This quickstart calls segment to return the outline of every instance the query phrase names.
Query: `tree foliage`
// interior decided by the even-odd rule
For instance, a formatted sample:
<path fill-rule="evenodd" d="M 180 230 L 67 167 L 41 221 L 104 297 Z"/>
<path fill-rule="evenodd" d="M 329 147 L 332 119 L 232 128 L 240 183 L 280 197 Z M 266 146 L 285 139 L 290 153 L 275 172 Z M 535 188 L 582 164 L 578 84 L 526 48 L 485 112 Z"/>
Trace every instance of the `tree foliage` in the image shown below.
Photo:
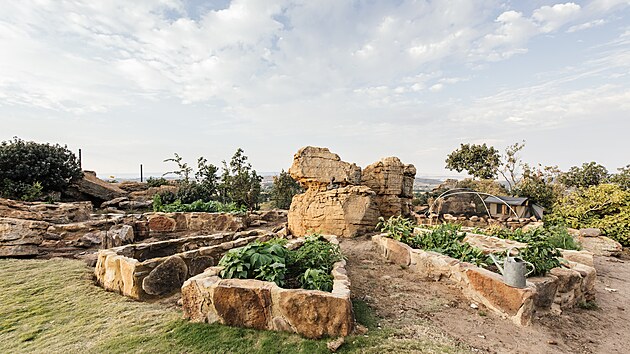
<path fill-rule="evenodd" d="M 560 182 L 569 187 L 581 187 L 583 188 L 598 185 L 607 181 L 609 175 L 607 169 L 603 166 L 593 161 L 587 163 L 583 163 L 581 167 L 574 166 L 569 169 L 569 171 L 560 175 Z"/>
<path fill-rule="evenodd" d="M 554 208 L 554 212 L 548 219 L 553 222 L 565 222 L 569 227 L 578 228 L 584 228 L 591 227 L 600 228 L 605 235 L 619 242 L 625 246 L 630 246 L 630 191 L 622 189 L 619 185 L 611 184 L 602 184 L 586 188 L 579 188 L 557 202 Z"/>
<path fill-rule="evenodd" d="M 485 143 L 481 145 L 471 144 L 461 144 L 459 149 L 455 150 L 448 155 L 446 161 L 446 168 L 460 172 L 467 171 L 471 176 L 482 179 L 492 179 L 496 177 L 499 168 L 501 164 L 499 152 L 492 146 L 488 147 Z"/>
<path fill-rule="evenodd" d="M 505 153 L 502 157 L 501 169 L 498 170 L 504 178 L 508 185 L 509 190 L 512 191 L 515 187 L 520 179 L 519 176 L 524 164 L 520 158 L 519 153 L 523 149 L 525 145 L 525 140 L 520 143 L 516 143 L 507 147 Z"/>
<path fill-rule="evenodd" d="M 273 176 L 273 185 L 271 191 L 271 199 L 274 207 L 282 209 L 289 209 L 294 195 L 298 194 L 303 192 L 303 188 L 291 177 L 289 173 L 282 170 L 279 176 Z"/>
<path fill-rule="evenodd" d="M 258 204 L 261 191 L 261 185 L 262 177 L 258 176 L 256 171 L 252 168 L 251 164 L 247 162 L 248 158 L 242 149 L 238 148 L 230 161 L 229 165 L 223 160 L 223 169 L 219 191 L 223 203 L 234 203 L 245 206 L 250 210 L 258 208 Z"/>
<path fill-rule="evenodd" d="M 77 157 L 65 146 L 38 143 L 15 138 L 9 141 L 3 141 L 0 145 L 0 195 L 7 198 L 36 199 L 41 193 L 60 192 L 74 179 L 81 178 L 82 172 Z"/>
<path fill-rule="evenodd" d="M 535 203 L 549 210 L 551 210 L 555 202 L 562 196 L 564 189 L 557 181 L 560 170 L 555 166 L 539 166 L 534 168 L 524 163 L 523 170 L 523 176 L 518 182 L 512 193 L 518 196 L 530 198 Z"/>
<path fill-rule="evenodd" d="M 622 189 L 626 190 L 630 190 L 630 165 L 626 166 L 618 169 L 619 172 L 610 176 L 610 182 L 619 185 Z"/>

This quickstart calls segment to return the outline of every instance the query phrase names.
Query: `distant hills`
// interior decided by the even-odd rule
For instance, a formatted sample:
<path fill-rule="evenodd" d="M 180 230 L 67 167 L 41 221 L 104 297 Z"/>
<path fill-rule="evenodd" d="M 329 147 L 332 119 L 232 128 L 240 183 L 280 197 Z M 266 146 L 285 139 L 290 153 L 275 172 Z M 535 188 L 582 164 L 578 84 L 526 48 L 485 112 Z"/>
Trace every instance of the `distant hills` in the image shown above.
<path fill-rule="evenodd" d="M 429 191 L 442 183 L 448 178 L 458 178 L 455 176 L 432 176 L 430 177 L 420 176 L 415 178 L 414 183 L 414 191 Z M 97 176 L 104 180 L 131 181 L 140 181 L 139 174 L 118 174 L 98 173 Z M 271 187 L 273 181 L 273 177 L 279 175 L 279 172 L 263 172 L 258 174 L 263 177 L 262 183 L 263 187 Z M 162 176 L 161 173 L 151 172 L 144 174 L 144 181 L 150 177 L 158 178 Z M 168 175 L 166 179 L 174 179 L 174 175 Z"/>

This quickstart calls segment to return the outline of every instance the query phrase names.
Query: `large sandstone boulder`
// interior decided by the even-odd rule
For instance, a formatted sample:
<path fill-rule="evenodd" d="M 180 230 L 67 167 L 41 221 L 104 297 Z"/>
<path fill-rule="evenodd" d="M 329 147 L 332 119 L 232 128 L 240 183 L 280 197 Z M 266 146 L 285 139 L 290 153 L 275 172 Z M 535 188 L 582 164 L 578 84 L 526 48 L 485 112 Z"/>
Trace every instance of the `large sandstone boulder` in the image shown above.
<path fill-rule="evenodd" d="M 30 220 L 39 220 L 58 224 L 76 222 L 88 220 L 92 211 L 92 205 L 88 202 L 62 203 L 26 202 L 0 198 L 0 217 Z"/>
<path fill-rule="evenodd" d="M 309 189 L 305 193 L 294 196 L 288 215 L 288 228 L 295 235 L 304 235 L 310 232 L 318 232 L 345 237 L 352 237 L 362 233 L 373 231 L 380 215 L 375 199 L 376 195 L 370 188 L 363 186 L 349 186 L 322 192 Z"/>
<path fill-rule="evenodd" d="M 185 262 L 178 256 L 172 256 L 160 264 L 150 272 L 148 276 L 143 279 L 142 284 L 142 288 L 147 294 L 154 295 L 166 295 L 179 290 L 182 285 L 187 278 L 188 268 Z"/>
<path fill-rule="evenodd" d="M 25 220 L 10 218 L 0 218 L 0 257 L 27 256 L 35 256 L 39 254 L 38 246 L 42 243 L 44 236 L 49 225 L 47 222 L 30 220 Z"/>
<path fill-rule="evenodd" d="M 573 238 L 580 243 L 583 249 L 592 253 L 599 256 L 619 256 L 623 249 L 620 243 L 605 236 L 584 236 L 578 235 Z"/>
<path fill-rule="evenodd" d="M 332 185 L 338 186 L 357 185 L 361 183 L 361 169 L 355 164 L 342 161 L 338 155 L 331 152 L 326 148 L 308 146 L 299 150 L 294 156 L 294 161 L 288 172 L 291 176 L 294 179 L 307 189 L 325 190 L 327 186 Z"/>
<path fill-rule="evenodd" d="M 90 197 L 91 199 L 102 202 L 121 197 L 126 196 L 127 192 L 113 184 L 104 181 L 96 177 L 96 173 L 92 171 L 84 171 L 84 176 L 75 182 L 73 186 L 77 188 L 79 192 Z"/>
<path fill-rule="evenodd" d="M 386 218 L 397 215 L 410 215 L 412 209 L 413 187 L 416 171 L 415 167 L 411 164 L 405 165 L 396 157 L 387 157 L 366 167 L 363 171 L 362 176 L 362 184 L 370 188 L 375 191 L 377 195 L 376 200 L 381 216 Z"/>

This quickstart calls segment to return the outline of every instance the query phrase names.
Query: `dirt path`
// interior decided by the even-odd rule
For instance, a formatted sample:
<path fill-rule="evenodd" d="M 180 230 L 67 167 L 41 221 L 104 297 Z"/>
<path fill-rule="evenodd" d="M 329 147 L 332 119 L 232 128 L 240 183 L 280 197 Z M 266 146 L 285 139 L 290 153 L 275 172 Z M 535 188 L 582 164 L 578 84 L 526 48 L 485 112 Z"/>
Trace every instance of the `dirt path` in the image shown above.
<path fill-rule="evenodd" d="M 420 340 L 448 338 L 462 344 L 475 352 L 510 353 L 624 353 L 630 352 L 630 258 L 626 254 L 623 258 L 596 257 L 595 264 L 599 277 L 596 283 L 598 308 L 593 310 L 579 309 L 568 311 L 559 316 L 536 317 L 528 328 L 519 327 L 495 315 L 479 304 L 479 309 L 471 309 L 471 304 L 454 285 L 443 282 L 423 281 L 412 272 L 384 260 L 368 237 L 342 240 L 341 246 L 348 259 L 348 270 L 352 285 L 353 296 L 368 303 L 387 326 L 397 329 L 403 336 Z"/>

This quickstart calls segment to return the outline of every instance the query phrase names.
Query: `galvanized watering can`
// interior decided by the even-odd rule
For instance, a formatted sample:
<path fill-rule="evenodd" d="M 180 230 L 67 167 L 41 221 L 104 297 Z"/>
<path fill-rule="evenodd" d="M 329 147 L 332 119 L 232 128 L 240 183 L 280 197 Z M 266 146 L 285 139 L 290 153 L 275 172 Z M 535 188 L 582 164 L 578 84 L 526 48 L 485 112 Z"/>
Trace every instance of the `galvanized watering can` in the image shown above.
<path fill-rule="evenodd" d="M 535 269 L 534 265 L 517 257 L 511 257 L 510 254 L 511 249 L 508 249 L 502 266 L 497 258 L 492 253 L 490 255 L 493 261 L 500 271 L 503 276 L 503 280 L 507 285 L 518 288 L 524 288 L 526 285 L 526 276 L 532 273 Z M 527 265 L 531 266 L 531 270 L 527 273 Z"/>

